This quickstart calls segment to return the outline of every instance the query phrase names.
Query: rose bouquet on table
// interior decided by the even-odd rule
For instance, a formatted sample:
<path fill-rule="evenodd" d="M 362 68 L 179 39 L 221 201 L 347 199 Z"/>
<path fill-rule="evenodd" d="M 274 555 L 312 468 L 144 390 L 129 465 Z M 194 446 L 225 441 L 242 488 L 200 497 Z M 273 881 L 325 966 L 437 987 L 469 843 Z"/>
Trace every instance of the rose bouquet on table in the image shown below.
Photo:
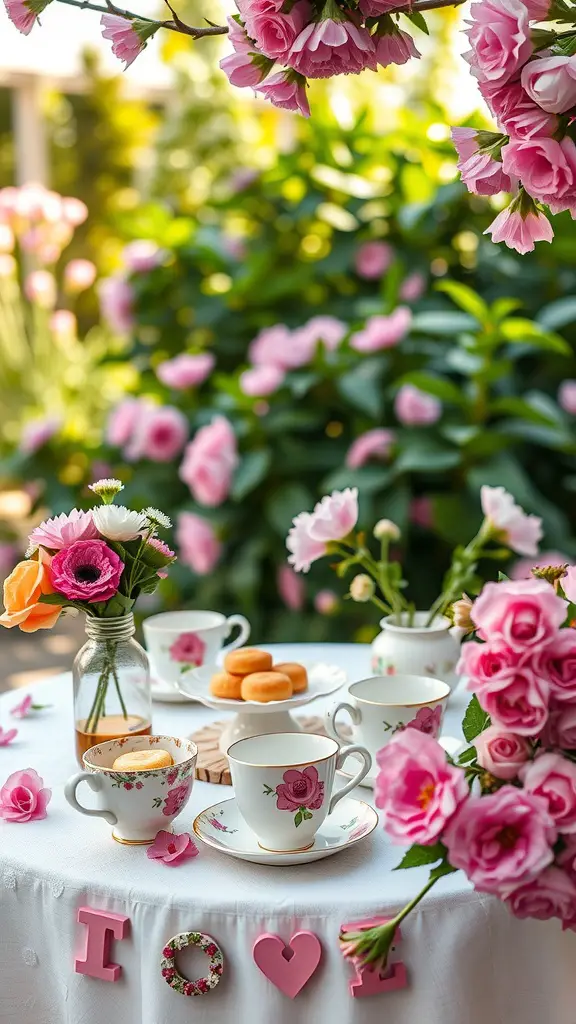
<path fill-rule="evenodd" d="M 365 533 L 356 530 L 359 512 L 357 488 L 348 488 L 324 497 L 315 507 L 312 513 L 303 512 L 296 516 L 287 538 L 288 560 L 296 572 L 308 572 L 312 563 L 325 556 L 331 557 L 333 567 L 340 579 L 352 570 L 363 569 L 351 581 L 347 597 L 357 602 L 372 602 L 387 616 L 393 616 L 398 625 L 413 625 L 416 608 L 405 594 L 407 582 L 403 577 L 401 562 L 390 556 L 390 547 L 400 539 L 400 530 L 391 520 L 383 519 L 376 523 L 372 533 L 380 545 L 379 557 L 375 557 L 368 546 Z M 476 571 L 481 558 L 496 560 L 508 559 L 511 551 L 528 556 L 536 556 L 542 532 L 541 519 L 525 513 L 503 487 L 491 487 L 486 485 L 481 488 L 481 504 L 484 517 L 478 532 L 468 545 L 455 547 L 451 565 L 444 580 L 442 592 L 429 610 L 427 625 L 450 610 L 457 599 L 462 598 L 452 611 L 454 626 L 461 627 L 463 617 L 466 622 L 470 600 L 464 592 L 477 593 L 482 585 Z"/>
<path fill-rule="evenodd" d="M 576 632 L 573 625 L 576 612 L 576 568 L 554 567 L 533 570 L 534 579 L 488 583 L 470 608 L 468 628 L 473 638 L 463 646 L 459 671 L 468 678 L 467 686 L 474 694 L 463 721 L 463 732 L 470 745 L 454 762 L 435 739 L 407 729 L 396 735 L 378 755 L 379 772 L 376 783 L 376 805 L 382 809 L 384 827 L 393 842 L 410 846 L 399 867 L 431 866 L 429 878 L 421 892 L 387 926 L 340 935 L 343 954 L 380 967 L 384 966 L 396 928 L 441 876 L 462 869 L 477 891 L 491 894 L 503 901 L 516 918 L 560 919 L 564 929 L 576 930 Z"/>
<path fill-rule="evenodd" d="M 73 510 L 43 522 L 30 533 L 27 557 L 18 564 L 4 582 L 4 612 L 0 617 L 0 624 L 9 628 L 16 626 L 29 633 L 53 627 L 63 610 L 74 609 L 84 612 L 90 620 L 115 620 L 130 615 L 139 595 L 153 593 L 175 556 L 166 543 L 158 537 L 158 528 L 170 528 L 170 519 L 158 510 L 151 507 L 139 512 L 114 504 L 115 497 L 124 488 L 119 480 L 103 479 L 89 487 L 101 500 L 101 504 L 86 511 Z M 93 734 L 104 711 L 108 687 L 113 679 L 124 718 L 128 717 L 115 664 L 115 642 L 111 638 L 106 644 L 107 653 L 102 665 L 92 706 L 85 722 L 85 732 Z"/>

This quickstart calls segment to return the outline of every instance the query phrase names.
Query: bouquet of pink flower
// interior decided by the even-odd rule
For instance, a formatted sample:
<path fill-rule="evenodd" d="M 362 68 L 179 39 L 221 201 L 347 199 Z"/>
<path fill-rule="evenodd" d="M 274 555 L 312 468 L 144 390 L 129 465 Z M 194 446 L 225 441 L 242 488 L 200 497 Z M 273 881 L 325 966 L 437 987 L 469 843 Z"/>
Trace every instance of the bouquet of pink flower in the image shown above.
<path fill-rule="evenodd" d="M 464 718 L 463 733 L 470 745 L 454 762 L 435 739 L 408 729 L 396 735 L 378 755 L 379 772 L 376 784 L 376 805 L 383 810 L 384 827 L 394 843 L 411 845 L 399 867 L 432 866 L 427 884 L 412 902 L 385 926 L 357 933 L 343 933 L 340 938 L 343 955 L 383 966 L 398 925 L 440 877 L 462 868 L 476 890 L 497 896 L 517 918 L 559 919 L 564 929 L 576 930 L 576 632 L 573 624 L 576 611 L 576 568 L 553 567 L 533 570 L 534 579 L 488 583 L 469 610 L 469 631 L 476 637 L 464 645 L 459 668 L 474 695 Z"/>

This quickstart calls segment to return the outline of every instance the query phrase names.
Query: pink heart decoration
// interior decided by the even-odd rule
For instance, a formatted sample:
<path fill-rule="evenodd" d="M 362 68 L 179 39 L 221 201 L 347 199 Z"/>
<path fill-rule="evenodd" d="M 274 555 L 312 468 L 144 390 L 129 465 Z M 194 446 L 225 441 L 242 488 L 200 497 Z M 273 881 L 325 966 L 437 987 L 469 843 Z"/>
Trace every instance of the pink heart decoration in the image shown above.
<path fill-rule="evenodd" d="M 316 935 L 309 931 L 300 931 L 292 935 L 287 946 L 278 935 L 265 933 L 256 940 L 253 949 L 253 957 L 256 964 L 268 980 L 289 998 L 295 998 L 315 972 L 320 962 L 322 951 L 321 943 Z M 291 951 L 291 956 L 287 959 L 285 951 Z"/>

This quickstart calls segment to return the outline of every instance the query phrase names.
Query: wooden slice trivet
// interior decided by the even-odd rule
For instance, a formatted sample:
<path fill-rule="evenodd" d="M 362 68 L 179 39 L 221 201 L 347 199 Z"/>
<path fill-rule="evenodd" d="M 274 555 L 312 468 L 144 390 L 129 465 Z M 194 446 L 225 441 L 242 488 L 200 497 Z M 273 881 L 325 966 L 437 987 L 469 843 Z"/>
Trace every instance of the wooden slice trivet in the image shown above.
<path fill-rule="evenodd" d="M 219 748 L 220 737 L 227 722 L 215 722 L 193 733 L 189 738 L 197 744 L 198 752 L 195 774 L 198 780 L 217 784 L 231 785 L 231 777 L 228 760 L 222 753 Z M 304 732 L 321 734 L 325 735 L 323 720 L 319 717 L 297 718 L 298 722 Z"/>

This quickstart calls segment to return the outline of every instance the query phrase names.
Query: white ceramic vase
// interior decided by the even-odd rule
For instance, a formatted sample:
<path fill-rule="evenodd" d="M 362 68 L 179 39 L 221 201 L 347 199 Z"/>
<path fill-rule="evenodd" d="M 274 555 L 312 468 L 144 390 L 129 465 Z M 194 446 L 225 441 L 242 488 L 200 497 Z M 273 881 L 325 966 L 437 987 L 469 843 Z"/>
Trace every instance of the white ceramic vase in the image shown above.
<path fill-rule="evenodd" d="M 430 626 L 425 625 L 430 613 L 423 611 L 414 613 L 413 625 L 407 625 L 408 614 L 403 613 L 399 624 L 396 616 L 389 616 L 382 619 L 380 623 L 382 630 L 372 643 L 371 654 L 371 667 L 374 675 L 384 675 L 405 674 L 432 677 L 443 680 L 453 689 L 458 679 L 455 670 L 459 655 L 460 642 L 450 633 L 451 624 L 448 619 L 440 616 L 433 620 Z"/>

